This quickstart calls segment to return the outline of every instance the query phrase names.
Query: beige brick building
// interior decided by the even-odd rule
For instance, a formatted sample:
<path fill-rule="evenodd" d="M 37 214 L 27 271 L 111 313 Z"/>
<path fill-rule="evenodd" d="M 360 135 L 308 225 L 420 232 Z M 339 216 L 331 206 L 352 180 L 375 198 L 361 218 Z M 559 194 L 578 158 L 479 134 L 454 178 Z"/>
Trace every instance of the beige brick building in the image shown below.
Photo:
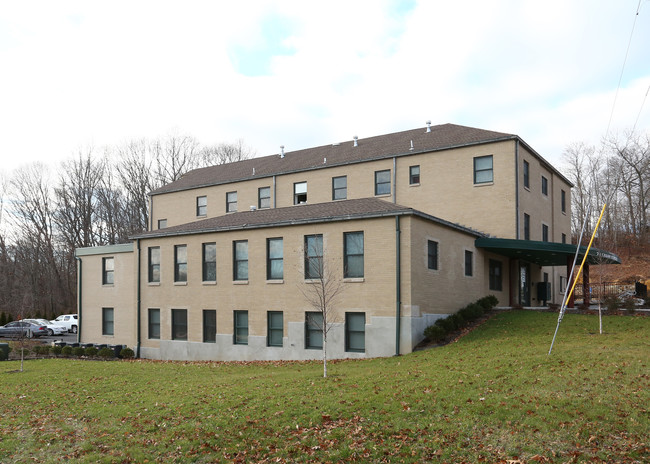
<path fill-rule="evenodd" d="M 340 290 L 327 349 L 332 358 L 385 356 L 408 353 L 422 340 L 425 326 L 485 295 L 494 294 L 502 305 L 538 306 L 561 301 L 567 274 L 566 257 L 576 249 L 569 244 L 571 183 L 517 136 L 448 124 L 296 151 L 195 170 L 150 194 L 150 230 L 133 237 L 130 244 L 78 250 L 80 341 L 129 345 L 142 357 L 158 359 L 260 360 L 321 358 L 318 318 L 305 296 L 323 281 L 321 269 Z"/>

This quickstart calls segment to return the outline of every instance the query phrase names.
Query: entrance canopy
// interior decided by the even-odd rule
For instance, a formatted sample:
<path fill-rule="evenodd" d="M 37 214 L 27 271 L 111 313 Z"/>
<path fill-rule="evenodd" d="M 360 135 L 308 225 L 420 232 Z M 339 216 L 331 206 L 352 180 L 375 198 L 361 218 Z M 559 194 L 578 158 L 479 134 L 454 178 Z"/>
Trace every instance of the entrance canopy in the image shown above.
<path fill-rule="evenodd" d="M 566 266 L 569 259 L 573 259 L 577 249 L 577 245 L 547 242 L 496 238 L 478 238 L 475 242 L 476 248 L 481 248 L 494 253 L 512 258 L 524 260 L 542 266 Z M 620 258 L 615 254 L 592 247 L 589 252 L 587 263 L 592 265 L 605 264 L 621 264 Z M 580 246 L 577 264 L 581 263 L 587 250 L 587 246 Z"/>

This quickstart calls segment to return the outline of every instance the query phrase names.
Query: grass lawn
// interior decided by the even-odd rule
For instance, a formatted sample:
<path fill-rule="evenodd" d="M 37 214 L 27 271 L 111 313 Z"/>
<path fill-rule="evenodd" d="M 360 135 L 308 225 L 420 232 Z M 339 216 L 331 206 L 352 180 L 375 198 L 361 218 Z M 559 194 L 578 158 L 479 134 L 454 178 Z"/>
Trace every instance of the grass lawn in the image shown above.
<path fill-rule="evenodd" d="M 55 462 L 68 459 L 77 462 L 312 462 L 335 461 L 380 462 L 650 462 L 650 317 L 603 317 L 604 334 L 598 334 L 598 316 L 565 315 L 551 357 L 547 355 L 558 317 L 552 313 L 518 311 L 501 313 L 456 343 L 399 357 L 371 360 L 330 362 L 328 379 L 322 379 L 322 365 L 317 362 L 255 363 L 196 363 L 133 361 L 112 362 L 52 359 L 25 362 L 25 373 L 10 372 L 20 367 L 17 361 L 0 363 L 0 462 Z"/>

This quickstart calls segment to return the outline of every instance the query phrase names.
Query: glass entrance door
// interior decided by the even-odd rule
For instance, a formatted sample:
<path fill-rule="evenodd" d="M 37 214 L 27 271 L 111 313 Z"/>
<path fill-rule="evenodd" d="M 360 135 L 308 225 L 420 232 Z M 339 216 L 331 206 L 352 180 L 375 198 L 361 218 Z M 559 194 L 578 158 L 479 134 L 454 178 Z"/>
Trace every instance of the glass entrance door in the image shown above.
<path fill-rule="evenodd" d="M 520 263 L 520 275 L 519 279 L 520 283 L 519 288 L 519 304 L 523 306 L 530 306 L 530 267 L 528 263 Z"/>

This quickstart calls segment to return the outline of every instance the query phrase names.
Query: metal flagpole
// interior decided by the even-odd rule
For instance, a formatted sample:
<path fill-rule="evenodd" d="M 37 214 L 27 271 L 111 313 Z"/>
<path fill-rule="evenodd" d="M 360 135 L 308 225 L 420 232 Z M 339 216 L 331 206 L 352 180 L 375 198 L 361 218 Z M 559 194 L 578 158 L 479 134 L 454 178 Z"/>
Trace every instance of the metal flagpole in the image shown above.
<path fill-rule="evenodd" d="M 549 351 L 548 355 L 550 355 L 564 314 L 566 307 L 566 302 L 568 301 L 574 290 L 583 268 L 597 231 L 606 207 L 606 204 L 604 204 L 598 220 L 593 232 L 582 262 L 572 286 L 570 292 L 567 292 L 559 313 L 557 326 L 555 332 Z M 577 247 L 573 265 L 575 267 L 576 262 L 579 251 L 582 238 L 582 232 Z M 584 223 L 583 225 L 583 232 L 584 230 Z M 573 268 L 571 274 L 573 274 Z"/>

